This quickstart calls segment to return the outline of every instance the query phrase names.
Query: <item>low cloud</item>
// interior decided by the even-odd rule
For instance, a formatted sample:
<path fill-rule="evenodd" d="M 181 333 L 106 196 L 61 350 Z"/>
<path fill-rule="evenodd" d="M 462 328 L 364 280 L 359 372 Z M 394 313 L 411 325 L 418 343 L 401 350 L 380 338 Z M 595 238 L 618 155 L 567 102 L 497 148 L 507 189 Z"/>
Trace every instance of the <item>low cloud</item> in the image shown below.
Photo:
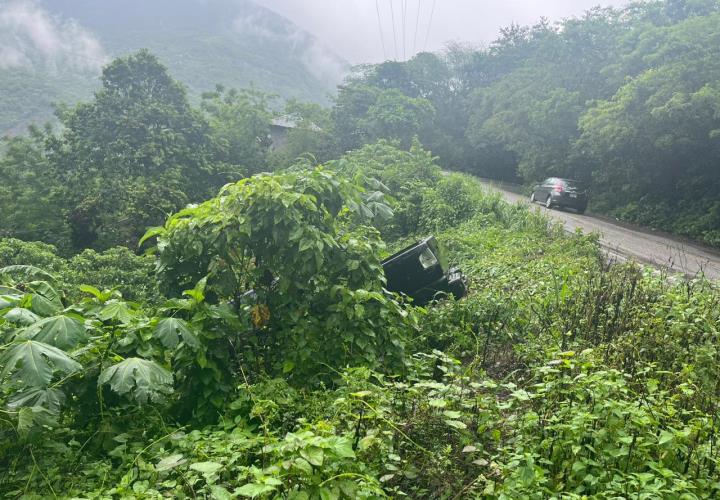
<path fill-rule="evenodd" d="M 332 84 L 338 83 L 346 76 L 350 69 L 347 63 L 316 40 L 313 40 L 310 46 L 305 49 L 301 56 L 301 59 L 306 68 L 317 78 L 322 81 Z"/>
<path fill-rule="evenodd" d="M 71 20 L 66 20 L 53 16 L 34 1 L 30 0 L 14 0 L 4 1 L 0 0 L 0 68 L 5 69 L 18 67 L 33 68 L 40 66 L 54 70 L 59 68 L 96 71 L 108 61 L 107 56 L 97 38 L 90 32 Z"/>
<path fill-rule="evenodd" d="M 349 70 L 349 64 L 312 35 L 289 22 L 278 18 L 263 9 L 239 15 L 233 22 L 233 28 L 239 33 L 274 41 L 285 40 L 291 48 L 294 57 L 301 61 L 308 71 L 321 81 L 327 82 L 330 88 L 340 82 Z"/>
<path fill-rule="evenodd" d="M 272 29 L 265 20 L 264 17 L 256 13 L 251 13 L 246 15 L 242 15 L 236 18 L 233 22 L 233 28 L 239 33 L 266 38 L 281 38 L 284 34 L 282 35 Z"/>

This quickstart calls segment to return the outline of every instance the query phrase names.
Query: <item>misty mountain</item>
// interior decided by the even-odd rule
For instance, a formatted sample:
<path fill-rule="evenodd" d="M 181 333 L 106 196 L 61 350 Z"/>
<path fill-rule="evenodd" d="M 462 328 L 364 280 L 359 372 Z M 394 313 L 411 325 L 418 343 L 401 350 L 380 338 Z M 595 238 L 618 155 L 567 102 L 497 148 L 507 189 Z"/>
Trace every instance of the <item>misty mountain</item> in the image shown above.
<path fill-rule="evenodd" d="M 196 96 L 220 83 L 232 87 L 245 87 L 252 83 L 260 89 L 276 93 L 285 98 L 294 97 L 309 101 L 325 103 L 348 68 L 348 64 L 311 35 L 281 16 L 249 0 L 0 0 L 0 134 L 22 132 L 27 125 L 44 121 L 51 116 L 53 102 L 73 102 L 88 97 L 97 86 L 101 67 L 115 57 L 146 47 L 168 66 L 173 76 L 188 86 L 191 94 Z"/>

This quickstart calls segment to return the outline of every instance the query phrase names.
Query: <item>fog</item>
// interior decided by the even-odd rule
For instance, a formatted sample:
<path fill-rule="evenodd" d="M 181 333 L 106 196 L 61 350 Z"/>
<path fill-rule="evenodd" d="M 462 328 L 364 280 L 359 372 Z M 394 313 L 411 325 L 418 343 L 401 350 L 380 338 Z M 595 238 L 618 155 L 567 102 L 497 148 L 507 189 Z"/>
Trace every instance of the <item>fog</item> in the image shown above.
<path fill-rule="evenodd" d="M 63 67 L 71 67 L 83 69 L 97 69 L 107 61 L 104 50 L 95 36 L 72 20 L 62 20 L 51 15 L 35 2 L 24 0 L 15 0 L 6 2 L 0 1 L 0 68 L 29 67 L 39 62 L 50 68 Z"/>
<path fill-rule="evenodd" d="M 254 10 L 242 11 L 232 22 L 233 28 L 240 34 L 251 35 L 263 40 L 273 42 L 282 39 L 287 40 L 292 52 L 315 77 L 323 81 L 340 82 L 349 69 L 346 62 L 330 47 L 321 39 L 312 35 L 291 22 L 283 23 L 281 30 L 275 19 L 262 14 L 266 13 L 264 9 L 259 12 Z"/>
<path fill-rule="evenodd" d="M 537 23 L 543 16 L 554 22 L 570 16 L 580 16 L 587 10 L 595 6 L 620 6 L 627 4 L 626 0 L 393 0 L 256 0 L 261 4 L 287 17 L 331 46 L 338 54 L 354 63 L 410 58 L 416 51 L 441 49 L 448 41 L 459 41 L 479 45 L 487 44 L 496 38 L 501 27 L 515 23 L 524 25 Z"/>
<path fill-rule="evenodd" d="M 334 74 L 345 69 L 338 67 L 337 60 L 325 56 L 327 47 L 352 63 L 377 62 L 389 59 L 403 60 L 422 50 L 439 50 L 452 40 L 482 46 L 498 37 L 499 29 L 512 23 L 535 24 L 543 16 L 554 22 L 570 16 L 579 16 L 594 6 L 621 6 L 629 0 L 379 0 L 255 0 L 260 4 L 284 16 L 318 38 L 317 50 L 307 56 L 306 64 L 316 67 L 320 61 L 328 66 L 322 73 Z M 36 62 L 38 53 L 45 64 L 96 68 L 107 60 L 100 44 L 93 34 L 73 21 L 52 16 L 34 0 L 0 0 L 0 67 L 28 66 Z"/>

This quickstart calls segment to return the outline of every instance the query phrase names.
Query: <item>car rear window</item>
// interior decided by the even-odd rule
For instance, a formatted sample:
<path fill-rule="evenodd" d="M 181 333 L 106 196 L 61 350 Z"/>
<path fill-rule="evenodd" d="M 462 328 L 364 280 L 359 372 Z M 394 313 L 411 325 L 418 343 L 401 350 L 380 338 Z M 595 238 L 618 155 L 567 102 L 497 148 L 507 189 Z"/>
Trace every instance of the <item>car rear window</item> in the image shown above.
<path fill-rule="evenodd" d="M 575 190 L 585 189 L 585 184 L 581 182 L 573 180 L 563 180 L 564 187 L 571 189 L 577 189 Z"/>

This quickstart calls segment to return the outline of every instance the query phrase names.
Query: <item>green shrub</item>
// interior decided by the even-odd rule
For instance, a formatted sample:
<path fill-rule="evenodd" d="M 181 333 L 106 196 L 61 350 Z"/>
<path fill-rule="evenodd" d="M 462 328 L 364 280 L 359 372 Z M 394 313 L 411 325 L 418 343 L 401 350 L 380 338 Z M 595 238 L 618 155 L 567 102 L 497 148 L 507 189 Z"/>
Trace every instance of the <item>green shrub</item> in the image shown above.
<path fill-rule="evenodd" d="M 144 255 L 137 255 L 125 247 L 116 247 L 100 252 L 90 249 L 84 251 L 70 258 L 67 264 L 67 273 L 64 279 L 66 283 L 75 285 L 90 284 L 102 289 L 117 289 L 126 299 L 143 303 L 156 304 L 162 299 L 154 273 L 154 258 Z"/>
<path fill-rule="evenodd" d="M 52 245 L 40 242 L 27 242 L 13 238 L 4 238 L 0 240 L 0 267 L 15 265 L 32 265 L 53 273 L 58 273 L 64 271 L 66 264 L 66 260 L 57 255 L 57 249 Z"/>
<path fill-rule="evenodd" d="M 158 271 L 171 295 L 201 285 L 203 295 L 210 304 L 225 305 L 237 324 L 222 327 L 223 336 L 234 345 L 219 350 L 224 360 L 228 349 L 240 349 L 239 359 L 261 371 L 275 375 L 284 374 L 305 383 L 309 377 L 333 378 L 333 369 L 356 363 L 393 370 L 402 370 L 404 338 L 414 321 L 394 298 L 383 291 L 383 275 L 379 257 L 383 246 L 376 230 L 355 224 L 355 219 L 374 215 L 362 199 L 360 187 L 323 169 L 255 176 L 226 187 L 219 196 L 199 206 L 187 209 L 170 218 L 164 228 L 153 230 L 150 234 L 158 234 Z M 226 370 L 227 360 L 217 361 L 217 370 Z M 252 289 L 255 298 L 248 303 L 244 294 Z"/>
<path fill-rule="evenodd" d="M 162 299 L 154 276 L 154 260 L 147 256 L 138 256 L 125 247 L 117 247 L 101 252 L 88 250 L 68 258 L 59 256 L 54 246 L 39 242 L 26 242 L 16 239 L 0 239 L 0 268 L 12 265 L 32 265 L 52 274 L 56 282 L 65 292 L 70 300 L 79 300 L 82 295 L 78 286 L 85 284 L 91 284 L 102 289 L 118 289 L 126 299 L 142 302 L 156 303 Z"/>

